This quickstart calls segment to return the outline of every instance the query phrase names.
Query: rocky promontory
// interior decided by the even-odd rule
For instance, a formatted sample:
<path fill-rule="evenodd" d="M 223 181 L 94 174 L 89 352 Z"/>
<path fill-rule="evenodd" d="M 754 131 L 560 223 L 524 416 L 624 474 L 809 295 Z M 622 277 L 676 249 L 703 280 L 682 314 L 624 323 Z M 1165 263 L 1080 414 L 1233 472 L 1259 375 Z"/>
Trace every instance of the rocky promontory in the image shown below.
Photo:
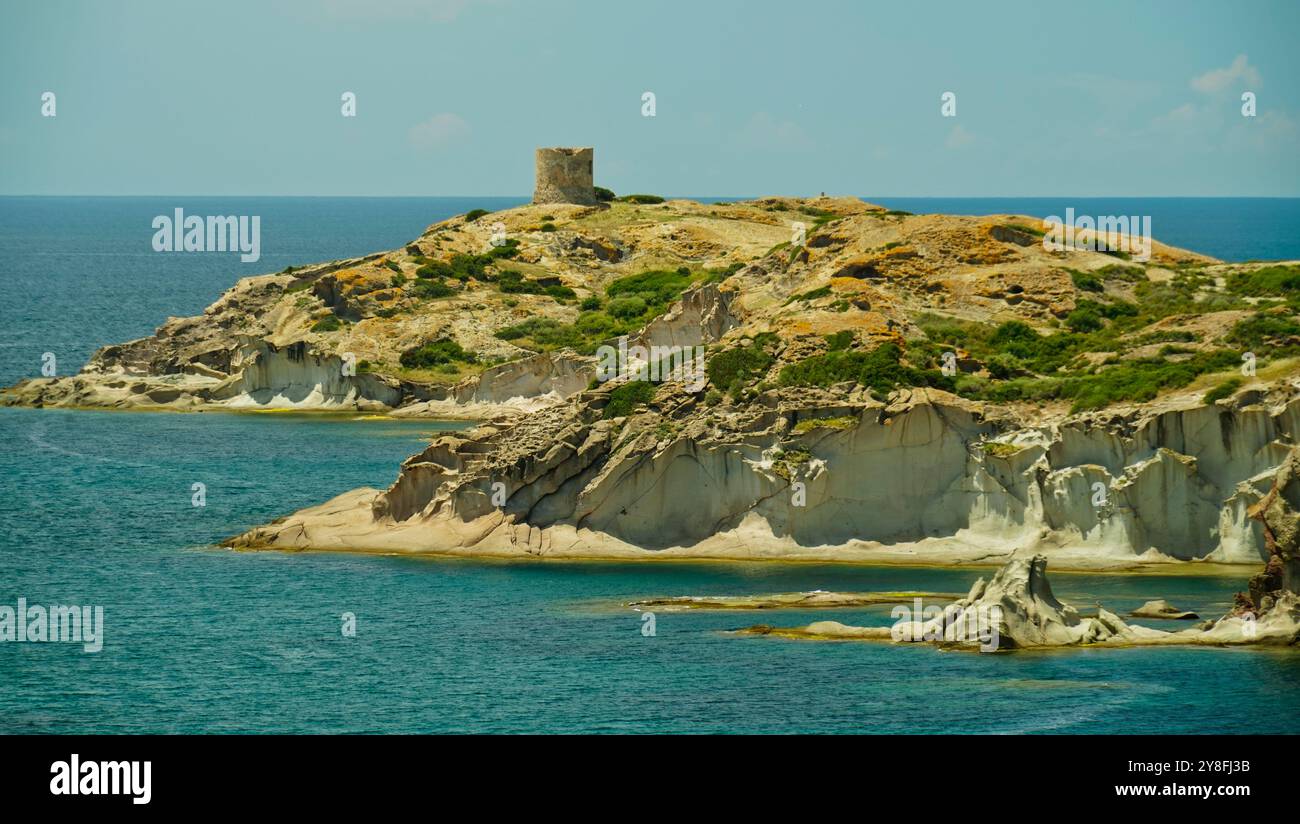
<path fill-rule="evenodd" d="M 911 215 L 848 198 L 767 198 L 739 203 L 699 203 L 640 195 L 588 205 L 546 203 L 443 220 L 402 249 L 242 280 L 197 318 L 171 319 L 149 338 L 104 348 L 74 377 L 27 380 L 4 393 L 4 403 L 40 406 L 197 409 L 300 408 L 478 419 L 478 428 L 439 438 L 405 462 L 388 490 L 359 489 L 231 539 L 235 547 L 590 558 L 772 558 L 951 564 L 1001 564 L 1018 551 L 1042 553 L 1062 568 L 1125 569 L 1190 561 L 1256 565 L 1270 558 L 1270 530 L 1292 530 L 1274 481 L 1297 444 L 1300 265 L 1285 263 L 1228 264 L 1154 242 L 1142 261 L 1114 248 L 1056 250 L 1043 242 L 1042 222 L 1026 216 Z M 642 352 L 614 376 L 603 373 L 604 356 L 614 350 Z M 668 350 L 698 352 L 672 372 L 647 361 Z"/>

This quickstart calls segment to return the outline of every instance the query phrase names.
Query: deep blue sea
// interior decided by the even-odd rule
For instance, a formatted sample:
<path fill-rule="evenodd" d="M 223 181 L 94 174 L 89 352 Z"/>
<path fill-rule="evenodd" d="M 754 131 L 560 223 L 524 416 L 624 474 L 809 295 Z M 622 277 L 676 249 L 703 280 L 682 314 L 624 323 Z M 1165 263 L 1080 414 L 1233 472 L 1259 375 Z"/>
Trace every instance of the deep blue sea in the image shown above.
<path fill-rule="evenodd" d="M 462 425 L 262 414 L 182 414 L 0 409 L 0 603 L 83 604 L 105 608 L 105 646 L 96 654 L 72 644 L 0 643 L 0 732 L 778 732 L 1231 733 L 1300 732 L 1300 654 L 1251 650 L 1147 649 L 982 655 L 863 643 L 814 643 L 725 634 L 752 623 L 802 624 L 821 618 L 886 625 L 890 608 L 773 614 L 659 612 L 654 638 L 620 602 L 652 595 L 761 593 L 816 589 L 965 591 L 983 571 L 782 564 L 488 562 L 330 554 L 234 553 L 212 545 L 239 530 L 360 485 L 382 486 L 433 431 Z M 239 276 L 393 247 L 418 235 L 427 224 L 474 207 L 500 208 L 524 199 L 406 199 L 0 198 L 0 384 L 38 373 L 41 352 L 56 352 L 62 373 L 72 372 L 97 346 L 149 334 L 166 316 L 198 313 Z M 1300 257 L 1297 201 L 1151 201 L 1157 238 L 1230 259 Z M 1124 611 L 1156 597 L 1212 617 L 1227 609 L 1242 578 L 1056 575 L 1052 583 L 1063 600 Z M 150 220 L 180 205 L 190 214 L 261 214 L 262 260 L 244 265 L 233 255 L 153 253 Z M 1053 201 L 873 199 L 909 211 L 1053 213 Z M 342 637 L 341 614 L 356 614 L 357 636 Z M 206 485 L 206 507 L 192 507 L 192 484 Z"/>

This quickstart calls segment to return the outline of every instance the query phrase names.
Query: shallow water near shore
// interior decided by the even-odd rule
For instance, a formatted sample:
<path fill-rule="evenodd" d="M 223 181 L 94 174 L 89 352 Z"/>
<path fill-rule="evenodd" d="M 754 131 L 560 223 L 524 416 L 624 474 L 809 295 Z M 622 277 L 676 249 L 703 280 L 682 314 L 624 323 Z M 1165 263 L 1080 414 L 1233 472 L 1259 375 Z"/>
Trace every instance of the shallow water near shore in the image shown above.
<path fill-rule="evenodd" d="M 757 623 L 796 625 L 822 619 L 885 625 L 890 606 L 843 610 L 657 613 L 655 637 L 642 636 L 640 614 L 620 604 L 647 596 L 834 591 L 964 591 L 985 570 L 772 563 L 561 563 L 305 553 L 239 553 L 211 547 L 222 537 L 359 485 L 384 486 L 432 430 L 464 423 L 214 414 L 123 414 L 54 410 L 2 409 L 0 603 L 103 605 L 105 645 L 97 654 L 70 643 L 0 643 L 0 732 L 795 732 L 1300 732 L 1300 655 L 1237 649 L 1121 649 L 985 655 L 857 642 L 820 643 L 728 635 L 727 631 Z M 1244 581 L 1237 577 L 1072 574 L 1053 577 L 1058 596 L 1086 612 L 1098 601 L 1119 612 L 1158 596 L 1208 617 L 1222 613 Z M 357 635 L 343 638 L 340 615 L 356 613 Z M 206 507 L 191 506 L 194 482 L 206 483 Z"/>

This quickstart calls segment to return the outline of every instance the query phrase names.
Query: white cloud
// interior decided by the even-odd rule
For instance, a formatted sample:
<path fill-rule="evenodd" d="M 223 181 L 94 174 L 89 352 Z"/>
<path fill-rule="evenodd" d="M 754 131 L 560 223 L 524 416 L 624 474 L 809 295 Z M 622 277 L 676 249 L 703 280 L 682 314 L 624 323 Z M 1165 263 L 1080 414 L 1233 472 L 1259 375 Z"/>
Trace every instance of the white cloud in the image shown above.
<path fill-rule="evenodd" d="M 452 143 L 468 135 L 470 129 L 468 123 L 456 113 L 445 112 L 436 114 L 411 128 L 408 134 L 411 144 L 418 148 L 434 148 Z"/>
<path fill-rule="evenodd" d="M 1190 127 L 1203 119 L 1206 111 L 1197 107 L 1190 103 L 1185 103 L 1165 114 L 1156 118 L 1156 123 L 1182 128 Z"/>
<path fill-rule="evenodd" d="M 1243 117 L 1235 118 L 1225 142 L 1225 148 L 1231 151 L 1237 150 L 1267 152 L 1281 150 L 1291 154 L 1300 137 L 1300 124 L 1284 112 L 1269 110 L 1253 118 Z"/>
<path fill-rule="evenodd" d="M 1087 94 L 1100 102 L 1128 108 L 1158 95 L 1160 88 L 1158 83 L 1150 80 L 1138 80 L 1091 73 L 1076 72 L 1065 77 L 1060 81 L 1063 86 Z"/>
<path fill-rule="evenodd" d="M 1190 80 L 1190 85 L 1194 90 L 1207 94 L 1216 94 L 1240 86 L 1248 90 L 1262 85 L 1262 79 L 1257 69 L 1250 65 L 1245 54 L 1237 56 L 1228 68 L 1214 69 Z"/>
<path fill-rule="evenodd" d="M 946 147 L 950 149 L 957 149 L 968 145 L 975 140 L 975 136 L 966 130 L 962 125 L 958 124 L 953 127 L 945 141 Z"/>

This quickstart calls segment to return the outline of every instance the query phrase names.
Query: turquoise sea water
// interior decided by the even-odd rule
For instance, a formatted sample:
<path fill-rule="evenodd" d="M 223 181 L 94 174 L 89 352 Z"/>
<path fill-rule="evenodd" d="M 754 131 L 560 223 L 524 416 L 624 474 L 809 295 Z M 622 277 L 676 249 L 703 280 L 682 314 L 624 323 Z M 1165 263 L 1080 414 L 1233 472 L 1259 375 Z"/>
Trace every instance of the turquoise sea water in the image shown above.
<path fill-rule="evenodd" d="M 91 655 L 75 644 L 0 643 L 0 732 L 918 732 L 1300 732 L 1300 655 L 1251 650 L 1147 649 L 982 655 L 862 643 L 816 643 L 726 634 L 754 622 L 795 625 L 826 618 L 852 623 L 889 624 L 889 607 L 823 612 L 658 613 L 656 637 L 643 637 L 638 614 L 618 604 L 653 595 L 762 593 L 817 589 L 965 591 L 985 571 L 773 564 L 500 562 L 330 554 L 235 553 L 212 546 L 227 535 L 354 487 L 390 484 L 399 463 L 436 429 L 460 424 L 361 420 L 351 416 L 126 413 L 0 408 L 0 604 L 99 604 L 105 611 L 105 648 Z M 50 198 L 34 210 L 0 198 L 0 274 L 10 289 L 0 313 L 0 378 L 34 373 L 41 351 L 68 349 L 68 371 L 99 344 L 147 334 L 165 315 L 197 312 L 237 275 L 397 245 L 435 219 L 479 205 L 481 200 L 266 200 L 257 206 L 296 232 L 278 252 L 263 227 L 264 260 L 250 272 L 226 256 L 137 254 L 123 238 L 140 217 L 163 213 L 171 201 L 75 203 Z M 1120 612 L 1157 596 L 1210 617 L 1225 611 L 1242 579 L 1056 574 L 1057 595 L 1086 609 L 1098 601 Z M 357 615 L 357 636 L 342 637 L 340 615 Z M 206 484 L 206 507 L 190 505 L 195 482 Z M 252 213 L 243 201 L 222 212 Z"/>

